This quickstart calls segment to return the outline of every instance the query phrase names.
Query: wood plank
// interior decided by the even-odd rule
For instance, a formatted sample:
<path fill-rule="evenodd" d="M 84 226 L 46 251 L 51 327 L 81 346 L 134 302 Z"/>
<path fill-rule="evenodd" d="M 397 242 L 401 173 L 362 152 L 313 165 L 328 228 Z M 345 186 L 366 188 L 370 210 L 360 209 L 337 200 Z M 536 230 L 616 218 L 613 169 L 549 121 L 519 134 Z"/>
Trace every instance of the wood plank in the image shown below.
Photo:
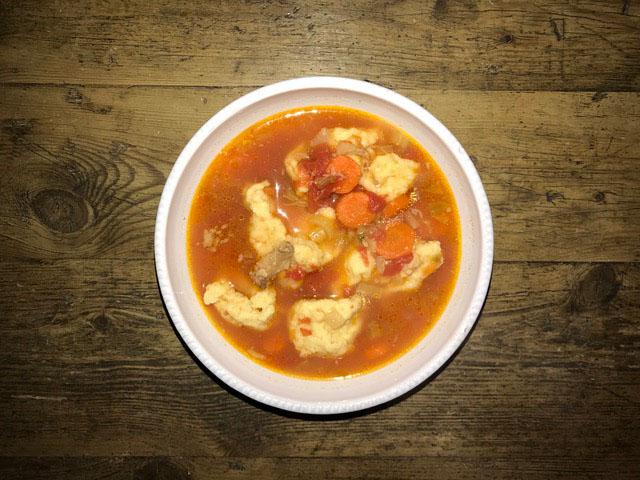
<path fill-rule="evenodd" d="M 378 479 L 413 480 L 417 478 L 432 478 L 436 472 L 439 479 L 476 479 L 481 472 L 491 472 L 491 478 L 498 479 L 526 478 L 530 479 L 583 478 L 607 478 L 613 476 L 618 479 L 636 479 L 640 472 L 638 465 L 623 460 L 614 462 L 607 459 L 569 464 L 560 459 L 533 457 L 528 462 L 514 461 L 495 461 L 490 458 L 480 459 L 471 464 L 465 463 L 453 455 L 429 457 L 386 458 L 382 456 L 363 458 L 252 458 L 232 457 L 224 458 L 202 457 L 18 457 L 0 458 L 0 470 L 7 480 L 28 478 L 34 480 L 76 479 L 93 480 L 108 478 L 114 480 L 177 480 L 213 478 L 229 479 L 254 478 L 276 479 L 287 478 L 329 478 L 333 480 Z"/>
<path fill-rule="evenodd" d="M 313 422 L 302 416 L 276 414 L 227 392 L 194 364 L 170 328 L 157 294 L 152 260 L 118 260 L 95 261 L 65 260 L 28 265 L 14 260 L 0 264 L 0 291 L 13 293 L 0 298 L 3 374 L 0 378 L 0 451 L 7 456 L 116 456 L 313 457 L 454 457 L 462 463 L 489 462 L 543 467 L 545 459 L 555 467 L 598 463 L 628 465 L 640 460 L 637 433 L 640 429 L 640 317 L 640 264 L 497 263 L 490 294 L 481 319 L 463 349 L 435 379 L 400 402 L 362 416 L 347 416 Z"/>
<path fill-rule="evenodd" d="M 37 1 L 4 1 L 0 26 L 0 82 L 154 85 L 255 86 L 294 76 L 334 74 L 369 79 L 398 89 L 417 85 L 432 89 L 560 90 L 637 91 L 640 86 L 640 17 L 636 3 L 587 1 L 565 2 L 560 0 L 455 2 L 442 0 L 389 2 L 360 0 L 356 2 L 325 1 L 313 6 L 294 1 L 272 2 L 209 2 L 202 0 L 177 8 L 172 2 L 111 1 L 74 2 L 68 0 L 44 4 Z"/>
<path fill-rule="evenodd" d="M 114 258 L 122 255 L 151 257 L 156 206 L 165 180 L 177 155 L 195 130 L 226 103 L 246 92 L 247 88 L 108 88 L 5 86 L 0 89 L 0 102 L 4 107 L 0 120 L 0 153 L 5 160 L 0 164 L 0 235 L 3 241 L 0 257 L 33 259 L 80 258 Z M 507 261 L 640 261 L 640 190 L 640 143 L 640 93 L 593 94 L 589 93 L 434 91 L 406 88 L 399 91 L 423 104 L 454 132 L 473 156 L 484 182 L 493 211 L 496 237 L 496 259 Z"/>
<path fill-rule="evenodd" d="M 479 1 L 419 0 L 325 1 L 312 5 L 290 0 L 275 2 L 192 2 L 177 7 L 173 0 L 3 1 L 0 10 L 0 333 L 0 478 L 318 478 L 475 478 L 487 474 L 494 478 L 640 478 L 640 98 L 640 8 L 637 2 L 486 0 Z M 496 261 L 490 294 L 480 319 L 463 348 L 438 376 L 398 402 L 369 412 L 319 419 L 279 412 L 239 397 L 199 367 L 176 336 L 160 300 L 153 264 L 153 228 L 160 191 L 177 155 L 196 128 L 229 101 L 258 86 L 291 76 L 339 74 L 372 81 L 395 89 L 427 107 L 458 136 L 477 164 L 493 209 L 496 238 Z"/>

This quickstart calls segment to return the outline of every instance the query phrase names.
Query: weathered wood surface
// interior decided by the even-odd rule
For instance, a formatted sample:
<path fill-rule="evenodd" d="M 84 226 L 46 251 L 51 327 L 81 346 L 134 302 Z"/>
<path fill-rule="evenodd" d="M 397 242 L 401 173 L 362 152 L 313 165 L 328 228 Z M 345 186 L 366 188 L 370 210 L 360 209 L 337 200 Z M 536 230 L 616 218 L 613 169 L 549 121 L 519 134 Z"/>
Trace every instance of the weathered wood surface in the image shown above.
<path fill-rule="evenodd" d="M 640 11 L 635 1 L 536 1 L 523 0 L 447 1 L 324 1 L 317 4 L 292 1 L 272 2 L 210 2 L 202 0 L 179 6 L 170 1 L 153 2 L 124 0 L 77 2 L 68 0 L 48 3 L 4 0 L 0 28 L 0 82 L 235 86 L 257 86 L 287 77 L 320 74 L 345 74 L 368 79 L 397 88 L 419 86 L 428 88 L 477 89 L 637 91 L 640 86 Z"/>
<path fill-rule="evenodd" d="M 0 7 L 0 416 L 0 478 L 408 478 L 639 478 L 640 474 L 640 16 L 637 2 L 472 2 L 326 2 L 313 6 L 290 2 L 119 2 L 1 2 Z M 176 336 L 162 306 L 155 279 L 152 248 L 155 211 L 164 182 L 178 154 L 195 129 L 225 104 L 259 85 L 302 74 L 338 74 L 378 81 L 423 104 L 452 130 L 476 161 L 491 203 L 496 235 L 496 261 L 490 294 L 479 322 L 462 350 L 438 376 L 399 403 L 363 415 L 317 420 L 277 413 L 231 394 L 196 365 Z"/>
<path fill-rule="evenodd" d="M 0 176 L 0 194 L 5 212 L 0 222 L 6 241 L 3 255 L 37 258 L 100 258 L 127 255 L 148 257 L 151 253 L 156 208 L 164 181 L 184 144 L 208 117 L 247 89 L 169 88 L 147 87 L 133 88 L 6 86 L 0 90 L 0 98 L 4 108 L 0 148 L 7 174 Z M 403 93 L 423 104 L 453 130 L 475 160 L 487 190 L 494 217 L 496 237 L 496 259 L 514 261 L 640 261 L 640 170 L 637 165 L 640 158 L 640 93 L 580 93 L 450 92 L 403 89 Z M 70 212 L 68 219 L 60 219 L 51 209 L 60 204 Z"/>
<path fill-rule="evenodd" d="M 512 462 L 493 462 L 478 458 L 472 463 L 465 463 L 454 457 L 443 456 L 422 458 L 408 457 L 393 459 L 381 457 L 361 458 L 310 458 L 306 457 L 286 458 L 246 458 L 240 457 L 216 458 L 210 457 L 131 457 L 48 458 L 18 457 L 0 458 L 0 464 L 11 477 L 35 480 L 48 480 L 52 478 L 81 478 L 85 480 L 185 480 L 195 478 L 220 479 L 273 478 L 319 478 L 337 480 L 350 480 L 360 478 L 371 480 L 383 479 L 410 480 L 429 478 L 454 478 L 459 480 L 483 478 L 502 479 L 524 478 L 546 480 L 550 478 L 612 478 L 611 464 L 607 462 L 581 460 L 579 464 L 567 465 L 556 458 L 533 459 L 523 468 L 515 468 Z M 632 478 L 637 469 L 632 466 L 617 464 L 614 473 L 621 472 L 621 477 Z"/>
<path fill-rule="evenodd" d="M 1 379 L 3 432 L 0 447 L 6 455 L 37 455 L 72 456 L 76 454 L 117 456 L 128 455 L 283 457 L 369 457 L 377 452 L 387 457 L 452 456 L 468 459 L 489 455 L 495 461 L 512 461 L 523 466 L 530 460 L 560 455 L 570 464 L 586 459 L 622 463 L 640 454 L 635 437 L 640 426 L 638 415 L 638 385 L 640 381 L 640 332 L 637 327 L 637 310 L 640 306 L 640 269 L 637 264 L 497 263 L 491 293 L 478 327 L 454 361 L 432 382 L 400 403 L 359 418 L 322 422 L 283 417 L 260 409 L 222 390 L 194 365 L 169 326 L 155 290 L 152 259 L 137 261 L 121 260 L 40 262 L 36 269 L 24 269 L 24 262 L 4 262 L 0 274 L 2 291 L 14 293 L 0 301 L 0 306 L 7 314 L 2 324 L 4 374 Z"/>

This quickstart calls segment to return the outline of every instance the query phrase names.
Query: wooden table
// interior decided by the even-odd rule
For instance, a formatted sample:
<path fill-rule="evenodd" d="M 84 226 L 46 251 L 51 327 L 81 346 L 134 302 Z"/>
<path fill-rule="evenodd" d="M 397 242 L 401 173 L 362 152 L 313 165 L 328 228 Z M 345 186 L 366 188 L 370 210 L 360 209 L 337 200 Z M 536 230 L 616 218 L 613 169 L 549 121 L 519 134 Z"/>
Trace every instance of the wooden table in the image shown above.
<path fill-rule="evenodd" d="M 178 2 L 136 0 L 43 2 L 3 0 L 0 4 L 0 365 L 0 478 L 305 478 L 598 478 L 640 478 L 640 4 L 629 1 L 326 1 L 314 6 L 299 2 Z M 156 209 L 165 179 L 184 144 L 202 123 L 231 100 L 259 86 L 290 77 L 328 74 L 364 79 L 390 87 L 424 105 L 452 130 L 471 154 L 483 180 L 492 206 L 496 238 L 494 276 L 485 309 L 464 348 L 440 374 L 403 401 L 365 415 L 320 420 L 273 412 L 231 394 L 198 367 L 176 337 L 161 302 L 154 273 L 153 234 Z"/>

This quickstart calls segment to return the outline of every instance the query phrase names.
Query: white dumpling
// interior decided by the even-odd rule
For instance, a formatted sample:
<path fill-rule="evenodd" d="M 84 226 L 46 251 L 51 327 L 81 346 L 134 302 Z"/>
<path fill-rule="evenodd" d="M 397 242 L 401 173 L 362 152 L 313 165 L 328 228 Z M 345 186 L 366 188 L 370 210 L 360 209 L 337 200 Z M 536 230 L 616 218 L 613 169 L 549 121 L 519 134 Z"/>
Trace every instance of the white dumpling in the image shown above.
<path fill-rule="evenodd" d="M 308 185 L 301 182 L 299 167 L 300 162 L 307 157 L 306 145 L 303 143 L 297 146 L 287 154 L 284 160 L 285 170 L 293 183 L 297 194 L 305 194 L 308 190 Z"/>
<path fill-rule="evenodd" d="M 405 291 L 414 290 L 420 287 L 425 278 L 429 276 L 443 264 L 443 257 L 440 242 L 436 241 L 419 241 L 414 245 L 413 254 L 413 259 L 393 278 L 388 287 L 389 291 Z"/>
<path fill-rule="evenodd" d="M 333 358 L 342 356 L 351 349 L 356 338 L 362 327 L 362 319 L 358 315 L 364 304 L 364 299 L 359 295 L 355 295 L 349 298 L 336 299 L 300 300 L 293 305 L 289 317 L 289 330 L 291 339 L 301 357 L 316 356 Z"/>
<path fill-rule="evenodd" d="M 252 213 L 249 225 L 249 239 L 260 258 L 275 249 L 277 245 L 286 239 L 287 231 L 282 221 L 274 215 L 274 209 L 271 200 L 264 189 L 270 185 L 269 181 L 265 181 L 251 185 L 245 192 L 245 205 L 250 209 Z"/>
<path fill-rule="evenodd" d="M 360 179 L 360 185 L 370 191 L 385 198 L 388 202 L 407 192 L 415 180 L 419 169 L 419 163 L 408 159 L 403 159 L 393 152 L 375 157 Z"/>
<path fill-rule="evenodd" d="M 341 142 L 349 142 L 366 148 L 378 142 L 379 136 L 377 130 L 373 129 L 365 129 L 351 128 L 347 129 L 339 127 L 328 129 L 328 138 L 327 142 L 330 146 L 335 147 Z"/>
<path fill-rule="evenodd" d="M 249 297 L 237 291 L 231 282 L 222 280 L 211 283 L 206 286 L 203 300 L 206 305 L 213 305 L 224 319 L 236 325 L 248 327 L 258 330 L 265 330 L 270 327 L 271 320 L 275 312 L 276 294 L 273 288 L 261 290 Z"/>
<path fill-rule="evenodd" d="M 364 251 L 354 250 L 346 256 L 345 263 L 345 269 L 347 276 L 347 284 L 351 286 L 370 279 L 375 269 L 375 259 L 368 250 L 364 249 L 362 250 Z"/>

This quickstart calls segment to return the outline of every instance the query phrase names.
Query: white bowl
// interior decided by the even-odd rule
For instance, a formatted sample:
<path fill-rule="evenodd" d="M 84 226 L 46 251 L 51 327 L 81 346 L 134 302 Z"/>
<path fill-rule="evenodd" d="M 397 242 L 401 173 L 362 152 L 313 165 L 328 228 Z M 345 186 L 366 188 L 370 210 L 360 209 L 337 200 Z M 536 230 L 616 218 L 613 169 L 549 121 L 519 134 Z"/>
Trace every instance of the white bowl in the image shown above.
<path fill-rule="evenodd" d="M 489 205 L 478 174 L 464 149 L 452 134 L 433 116 L 414 102 L 388 89 L 367 82 L 335 77 L 311 77 L 284 81 L 258 89 L 236 100 L 221 110 L 202 126 L 184 148 L 170 174 L 163 191 L 157 215 L 155 235 L 155 257 L 158 281 L 166 307 L 177 330 L 188 347 L 211 372 L 230 387 L 253 399 L 280 409 L 309 414 L 334 414 L 361 410 L 387 402 L 409 391 L 434 374 L 458 349 L 474 325 L 487 293 L 491 274 L 493 253 L 493 231 Z M 258 365 L 232 347 L 211 324 L 192 289 L 186 255 L 186 225 L 192 198 L 200 178 L 218 152 L 243 130 L 269 115 L 285 110 L 310 105 L 338 105 L 364 110 L 377 115 L 401 127 L 425 147 L 444 172 L 453 190 L 459 211 L 462 229 L 462 253 L 457 283 L 447 308 L 430 332 L 412 349 L 400 358 L 378 370 L 351 378 L 335 380 L 306 380 L 282 375 Z"/>

